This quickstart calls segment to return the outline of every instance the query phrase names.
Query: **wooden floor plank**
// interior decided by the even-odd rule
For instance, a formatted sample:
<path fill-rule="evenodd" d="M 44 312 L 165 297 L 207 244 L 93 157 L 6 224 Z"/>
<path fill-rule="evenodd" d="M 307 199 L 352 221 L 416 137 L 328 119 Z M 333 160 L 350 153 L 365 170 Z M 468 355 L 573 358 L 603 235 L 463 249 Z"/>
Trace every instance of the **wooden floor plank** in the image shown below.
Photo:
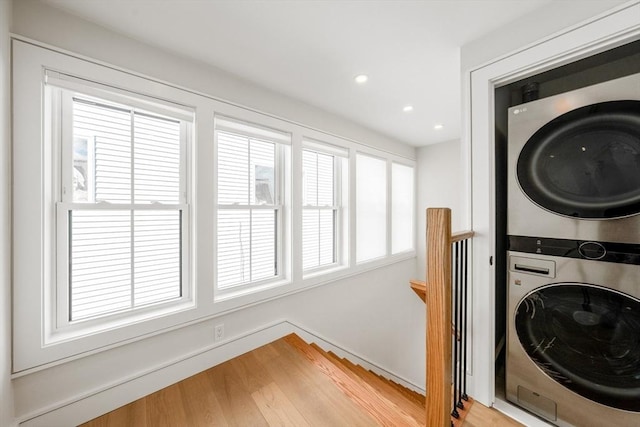
<path fill-rule="evenodd" d="M 266 427 L 269 425 L 262 415 L 257 406 L 238 377 L 236 371 L 230 363 L 224 363 L 206 371 L 213 388 L 215 397 L 219 403 L 224 417 L 228 422 L 230 426 L 244 427 L 249 425 L 257 427 Z"/>
<path fill-rule="evenodd" d="M 253 392 L 251 395 L 262 414 L 270 426 L 295 427 L 311 427 L 305 418 L 297 409 L 277 385 L 273 382 Z"/>
<path fill-rule="evenodd" d="M 510 418 L 493 408 L 489 408 L 477 402 L 475 402 L 469 411 L 463 424 L 464 427 L 525 427 L 524 425 Z"/>
<path fill-rule="evenodd" d="M 256 349 L 251 352 L 256 358 L 260 363 L 266 363 L 274 359 L 279 358 L 280 354 L 277 348 L 271 343 L 260 347 Z"/>
<path fill-rule="evenodd" d="M 195 426 L 227 427 L 229 424 L 224 416 L 223 411 L 215 395 L 212 384 L 206 372 L 202 372 L 178 383 L 181 392 L 183 405 L 190 425 Z"/>
<path fill-rule="evenodd" d="M 147 427 L 146 416 L 146 399 L 142 398 L 137 400 L 118 409 L 110 412 L 100 417 L 81 425 L 81 427 Z"/>
<path fill-rule="evenodd" d="M 148 426 L 166 427 L 170 427 L 182 425 L 188 425 L 188 420 L 182 402 L 182 393 L 181 395 L 179 384 L 174 384 L 146 397 L 146 417 Z"/>
<path fill-rule="evenodd" d="M 273 379 L 263 367 L 263 365 L 258 359 L 252 351 L 232 359 L 227 363 L 230 364 L 246 391 L 250 394 L 272 383 Z"/>
<path fill-rule="evenodd" d="M 345 425 L 357 427 L 370 427 L 379 425 L 372 417 L 344 395 L 328 377 L 315 368 L 309 369 L 310 365 L 306 359 L 282 340 L 279 340 L 271 344 L 280 350 L 281 357 L 273 360 L 266 366 L 272 376 L 283 389 L 287 390 L 287 395 L 301 413 L 305 414 L 312 425 L 317 426 L 336 426 Z"/>

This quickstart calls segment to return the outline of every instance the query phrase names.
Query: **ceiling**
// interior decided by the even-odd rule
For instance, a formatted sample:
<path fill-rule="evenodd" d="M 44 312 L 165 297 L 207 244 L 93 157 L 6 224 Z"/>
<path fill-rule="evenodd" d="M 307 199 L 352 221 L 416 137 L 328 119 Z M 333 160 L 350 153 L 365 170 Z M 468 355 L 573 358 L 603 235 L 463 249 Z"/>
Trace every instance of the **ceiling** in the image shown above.
<path fill-rule="evenodd" d="M 46 3 L 123 34 L 170 51 L 205 62 L 267 88 L 331 112 L 398 140 L 418 146 L 460 138 L 461 103 L 459 54 L 461 46 L 547 3 L 551 0 L 314 0 L 45 0 Z M 370 77 L 366 84 L 355 84 L 354 77 L 362 72 Z M 405 105 L 413 105 L 413 112 L 403 112 Z M 435 124 L 441 124 L 443 128 L 435 131 Z"/>

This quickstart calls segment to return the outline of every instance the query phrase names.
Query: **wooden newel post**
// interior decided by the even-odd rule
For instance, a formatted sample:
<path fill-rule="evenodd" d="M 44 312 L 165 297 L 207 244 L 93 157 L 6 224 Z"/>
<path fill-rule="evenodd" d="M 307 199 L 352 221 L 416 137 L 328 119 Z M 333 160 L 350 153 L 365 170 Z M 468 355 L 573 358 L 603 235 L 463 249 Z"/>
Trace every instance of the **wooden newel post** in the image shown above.
<path fill-rule="evenodd" d="M 426 381 L 426 427 L 451 427 L 450 413 L 451 407 L 452 342 L 451 331 L 451 308 L 452 304 L 451 289 L 451 210 L 447 208 L 428 208 L 426 212 L 427 236 L 426 311 L 427 318 Z"/>

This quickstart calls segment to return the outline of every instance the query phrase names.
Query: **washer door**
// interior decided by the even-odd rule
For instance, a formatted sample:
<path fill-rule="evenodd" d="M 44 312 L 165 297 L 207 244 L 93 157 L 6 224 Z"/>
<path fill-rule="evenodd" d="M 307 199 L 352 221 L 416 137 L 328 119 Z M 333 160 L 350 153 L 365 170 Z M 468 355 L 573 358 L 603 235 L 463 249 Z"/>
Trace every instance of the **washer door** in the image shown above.
<path fill-rule="evenodd" d="M 608 406 L 640 413 L 640 300 L 612 290 L 587 284 L 560 283 L 543 287 L 529 294 L 519 302 L 515 315 L 515 324 L 517 335 L 525 351 L 535 364 L 552 379 L 569 389 L 587 398 Z"/>
<path fill-rule="evenodd" d="M 537 131 L 524 146 L 517 161 L 517 177 L 522 190 L 535 203 L 547 210 L 566 216 L 589 219 L 606 219 L 630 216 L 640 213 L 640 101 L 612 101 L 582 107 L 557 117 Z"/>

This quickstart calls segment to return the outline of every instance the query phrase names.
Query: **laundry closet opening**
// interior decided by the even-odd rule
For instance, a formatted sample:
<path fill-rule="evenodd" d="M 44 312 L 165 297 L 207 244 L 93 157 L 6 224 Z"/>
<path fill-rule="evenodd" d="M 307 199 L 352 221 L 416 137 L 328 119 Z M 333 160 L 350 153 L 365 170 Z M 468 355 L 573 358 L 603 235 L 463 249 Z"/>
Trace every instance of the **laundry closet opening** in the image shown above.
<path fill-rule="evenodd" d="M 527 102 L 549 97 L 640 73 L 640 39 L 632 42 L 581 60 L 539 74 L 533 75 L 495 89 L 495 201 L 496 222 L 495 293 L 496 298 L 495 327 L 495 369 L 496 375 L 495 382 L 496 398 L 506 399 L 505 384 L 505 369 L 508 316 L 507 273 L 509 269 L 507 253 L 509 246 L 507 223 L 510 213 L 508 207 L 508 182 L 511 174 L 516 174 L 515 170 L 510 170 L 508 163 L 509 148 L 508 133 L 509 108 L 522 105 L 526 108 Z M 637 210 L 623 210 L 623 213 L 615 216 L 633 215 Z M 572 212 L 566 210 L 559 215 L 571 216 Z M 529 217 L 529 221 L 535 222 L 537 218 Z"/>

